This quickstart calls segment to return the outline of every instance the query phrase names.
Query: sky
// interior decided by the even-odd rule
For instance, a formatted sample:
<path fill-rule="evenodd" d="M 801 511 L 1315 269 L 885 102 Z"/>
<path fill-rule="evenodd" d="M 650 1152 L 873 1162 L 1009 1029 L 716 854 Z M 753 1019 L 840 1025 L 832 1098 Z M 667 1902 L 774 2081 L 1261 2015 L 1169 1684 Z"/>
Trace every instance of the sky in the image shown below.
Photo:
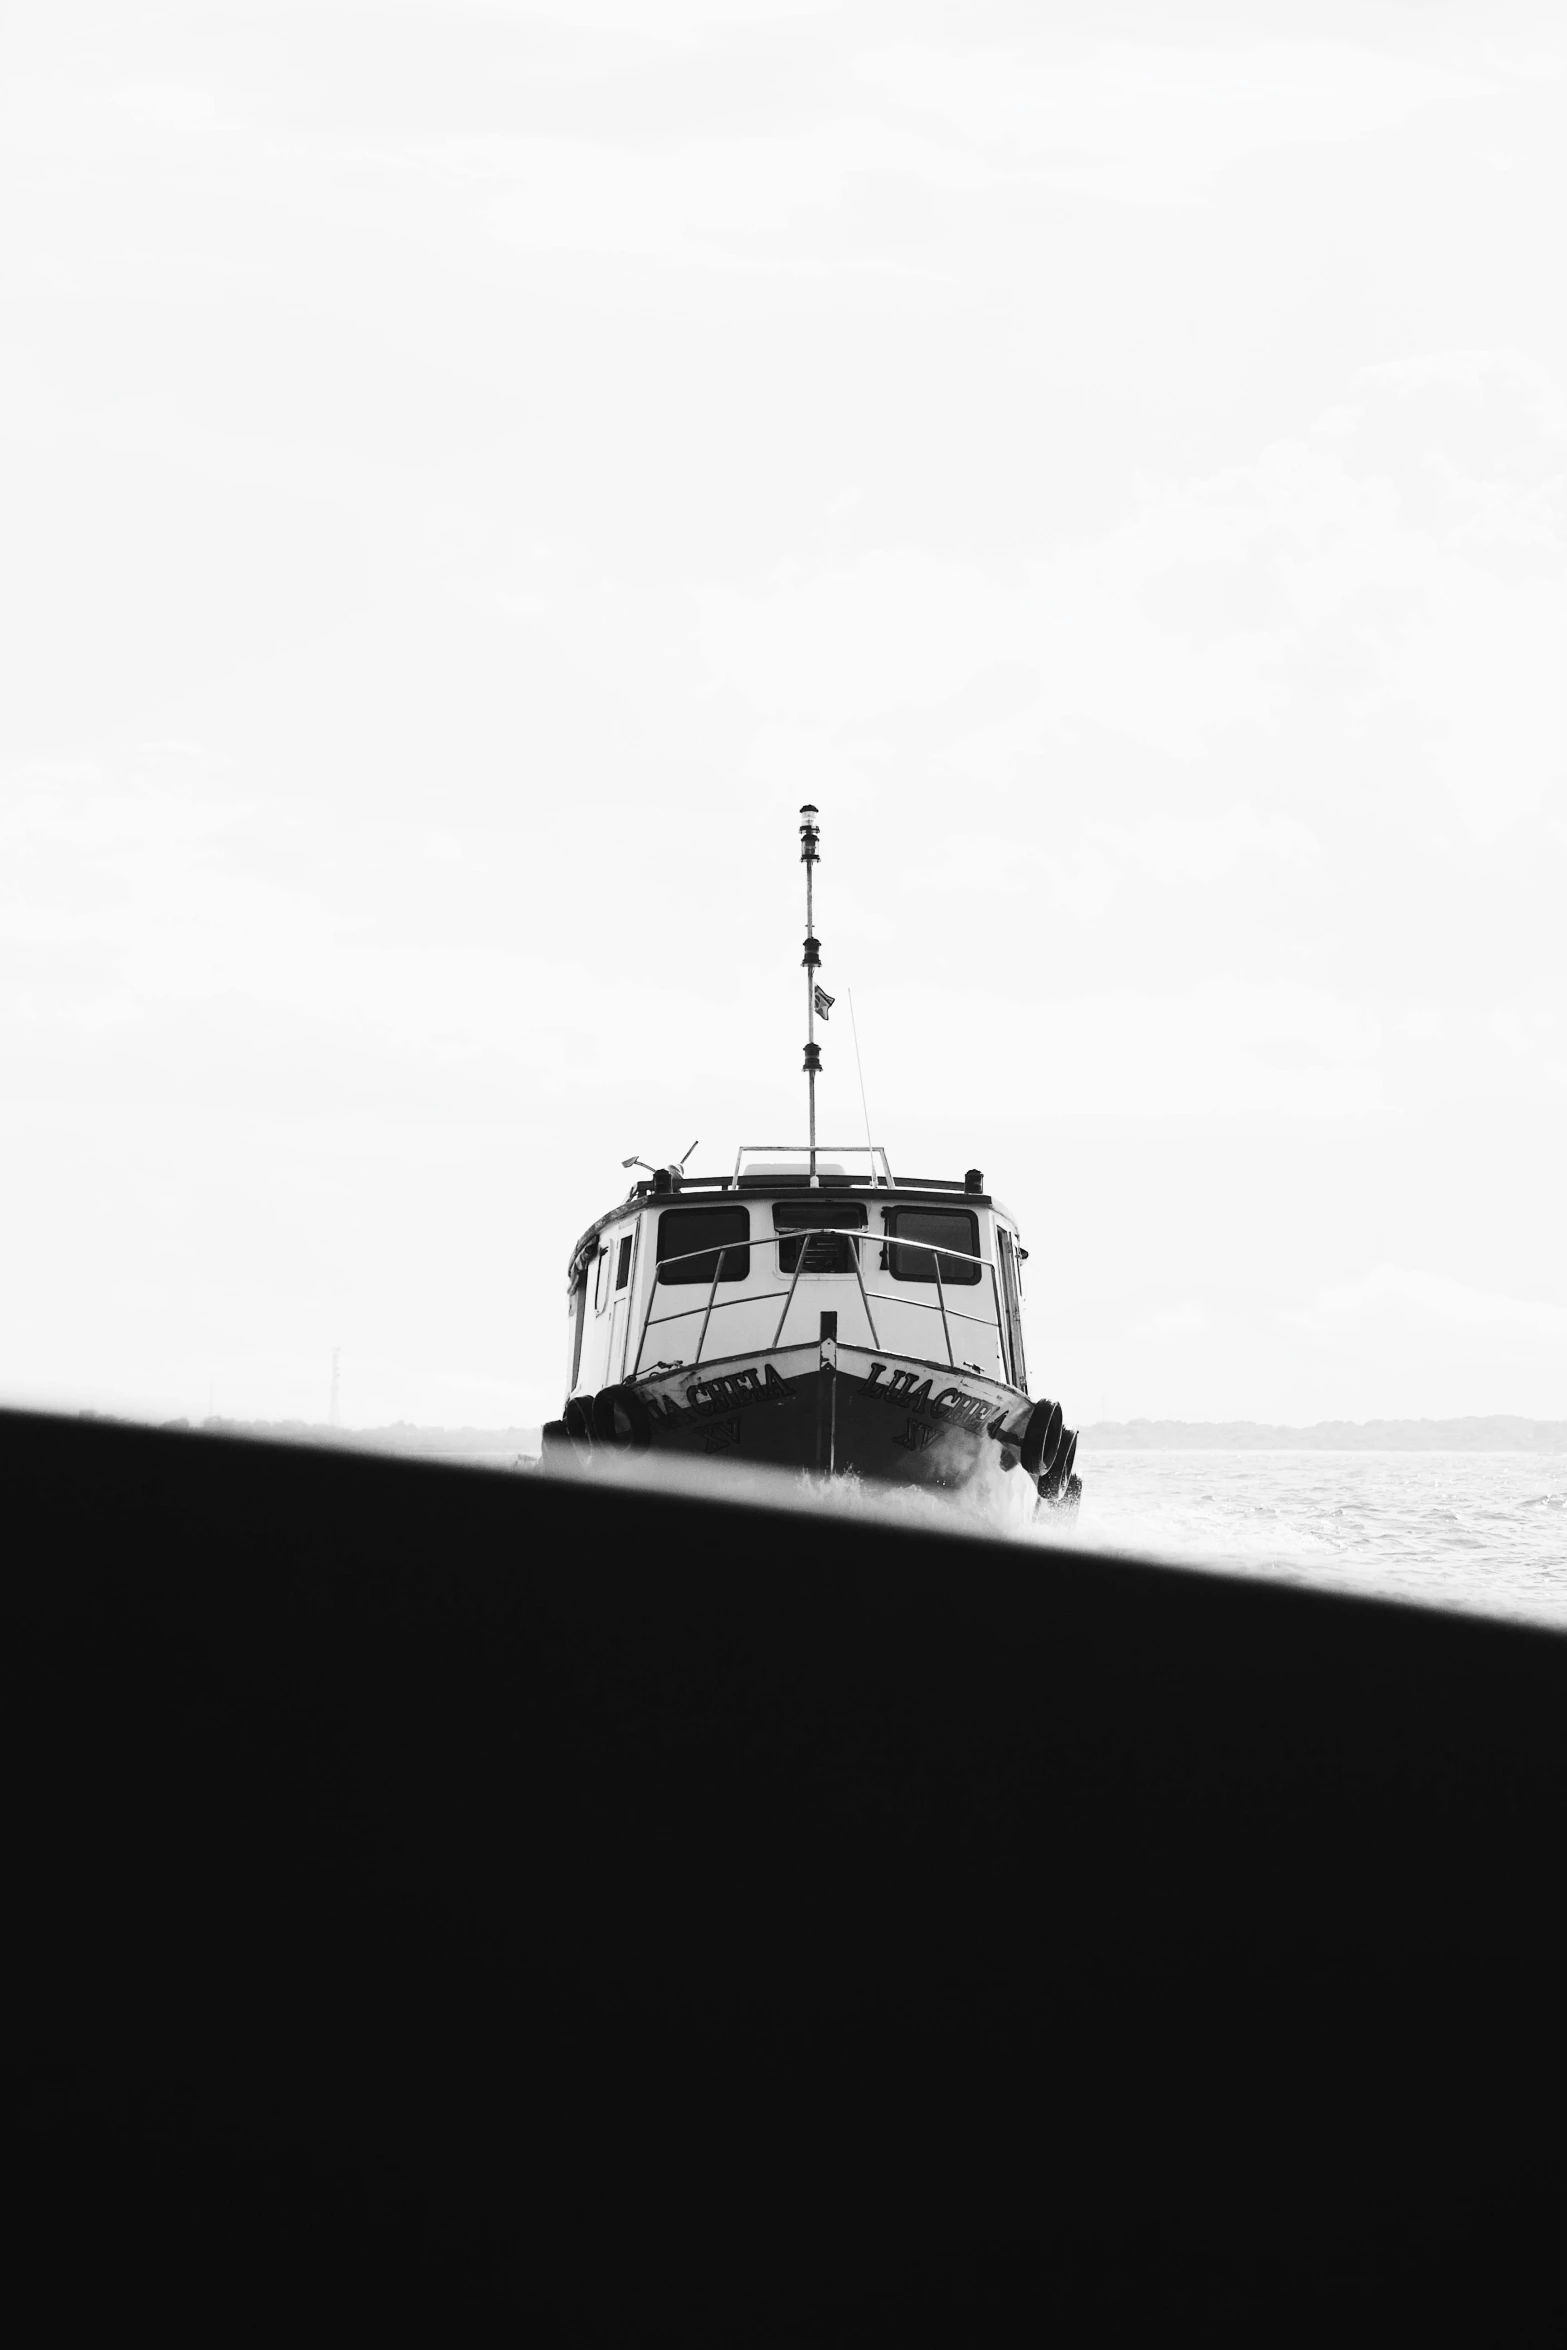
<path fill-rule="evenodd" d="M 535 1424 L 562 1404 L 570 1245 L 624 1189 L 627 1154 L 727 1172 L 738 1146 L 802 1134 L 799 803 L 821 808 L 825 1136 L 864 1139 L 846 998 L 853 989 L 872 1127 L 897 1173 L 984 1172 L 1024 1228 L 1031 1367 L 1071 1420 L 1567 1414 L 1567 322 L 1558 243 L 1567 207 L 1567 17 L 1505 0 L 1078 1 L 788 0 L 22 0 L 0 31 L 0 1094 L 4 1163 L 0 1400 L 168 1417 L 325 1418 L 335 1345 L 349 1423 Z"/>

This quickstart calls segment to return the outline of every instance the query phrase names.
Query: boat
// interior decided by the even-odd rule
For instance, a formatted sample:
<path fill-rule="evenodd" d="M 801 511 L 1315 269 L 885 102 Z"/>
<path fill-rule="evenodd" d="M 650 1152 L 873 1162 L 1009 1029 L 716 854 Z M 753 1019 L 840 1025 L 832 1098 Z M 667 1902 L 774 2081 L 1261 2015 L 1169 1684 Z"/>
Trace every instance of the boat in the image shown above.
<path fill-rule="evenodd" d="M 569 1363 L 564 1414 L 544 1428 L 545 1459 L 570 1455 L 586 1466 L 608 1455 L 646 1453 L 741 1462 L 886 1485 L 982 1492 L 1004 1521 L 1077 1507 L 1076 1432 L 1065 1428 L 1061 1403 L 1029 1392 L 1023 1324 L 1023 1242 L 1015 1219 L 974 1167 L 951 1179 L 895 1175 L 882 1145 L 829 1145 L 817 1140 L 818 1027 L 831 1013 L 814 922 L 814 876 L 820 853 L 819 810 L 809 803 L 799 811 L 805 903 L 807 1141 L 741 1146 L 727 1175 L 688 1174 L 690 1157 L 656 1167 L 633 1155 L 622 1166 L 643 1169 L 624 1198 L 593 1221 L 572 1248 L 568 1267 Z"/>

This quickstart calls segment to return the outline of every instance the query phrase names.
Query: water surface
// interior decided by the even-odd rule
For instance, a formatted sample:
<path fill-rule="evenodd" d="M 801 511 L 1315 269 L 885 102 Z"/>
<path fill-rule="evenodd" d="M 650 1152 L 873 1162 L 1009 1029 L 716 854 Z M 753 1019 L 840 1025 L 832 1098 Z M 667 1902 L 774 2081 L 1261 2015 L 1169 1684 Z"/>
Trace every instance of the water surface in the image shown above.
<path fill-rule="evenodd" d="M 1567 1457 L 1552 1454 L 1401 1451 L 1087 1451 L 1078 1458 L 1085 1491 L 1075 1537 L 1081 1545 L 1512 1617 L 1567 1627 Z"/>

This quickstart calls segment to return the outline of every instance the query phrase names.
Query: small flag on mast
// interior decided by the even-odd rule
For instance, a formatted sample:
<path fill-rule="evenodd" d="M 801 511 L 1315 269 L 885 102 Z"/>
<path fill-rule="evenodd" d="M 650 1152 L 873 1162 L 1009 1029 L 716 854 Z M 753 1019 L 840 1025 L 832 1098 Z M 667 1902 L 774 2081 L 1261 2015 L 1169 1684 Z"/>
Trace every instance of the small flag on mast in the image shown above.
<path fill-rule="evenodd" d="M 814 1003 L 816 1015 L 824 1021 L 828 1020 L 830 1009 L 836 1000 L 817 983 L 814 987 Z"/>

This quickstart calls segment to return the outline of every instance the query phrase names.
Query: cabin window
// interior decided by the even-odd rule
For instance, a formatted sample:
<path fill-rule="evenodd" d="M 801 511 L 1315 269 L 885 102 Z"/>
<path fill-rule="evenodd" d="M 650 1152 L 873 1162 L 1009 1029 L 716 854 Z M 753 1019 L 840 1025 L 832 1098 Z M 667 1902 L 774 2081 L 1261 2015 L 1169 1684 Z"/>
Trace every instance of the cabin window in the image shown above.
<path fill-rule="evenodd" d="M 596 1313 L 603 1311 L 608 1291 L 608 1267 L 609 1253 L 607 1247 L 601 1246 L 597 1253 L 595 1268 L 594 1309 Z"/>
<path fill-rule="evenodd" d="M 979 1258 L 977 1222 L 973 1213 L 959 1209 L 888 1208 L 885 1212 L 886 1230 L 897 1237 L 886 1250 L 887 1268 L 896 1281 L 936 1284 L 936 1248 L 961 1254 L 940 1256 L 940 1279 L 944 1286 L 977 1285 L 982 1280 L 982 1265 L 965 1259 Z"/>
<path fill-rule="evenodd" d="M 620 1240 L 617 1257 L 614 1287 L 617 1293 L 625 1288 L 627 1283 L 633 1246 L 633 1236 L 629 1233 Z"/>
<path fill-rule="evenodd" d="M 854 1244 L 845 1232 L 823 1231 L 824 1227 L 866 1228 L 866 1207 L 860 1202 L 811 1201 L 776 1203 L 773 1210 L 775 1230 L 780 1234 L 819 1234 L 813 1238 L 780 1239 L 778 1251 L 780 1273 L 792 1277 L 797 1269 L 805 1274 L 853 1272 L 854 1268 Z"/>
<path fill-rule="evenodd" d="M 659 1282 L 674 1285 L 712 1285 L 716 1272 L 721 1282 L 746 1280 L 750 1270 L 749 1211 L 745 1206 L 714 1206 L 666 1210 L 660 1216 L 658 1238 Z"/>

